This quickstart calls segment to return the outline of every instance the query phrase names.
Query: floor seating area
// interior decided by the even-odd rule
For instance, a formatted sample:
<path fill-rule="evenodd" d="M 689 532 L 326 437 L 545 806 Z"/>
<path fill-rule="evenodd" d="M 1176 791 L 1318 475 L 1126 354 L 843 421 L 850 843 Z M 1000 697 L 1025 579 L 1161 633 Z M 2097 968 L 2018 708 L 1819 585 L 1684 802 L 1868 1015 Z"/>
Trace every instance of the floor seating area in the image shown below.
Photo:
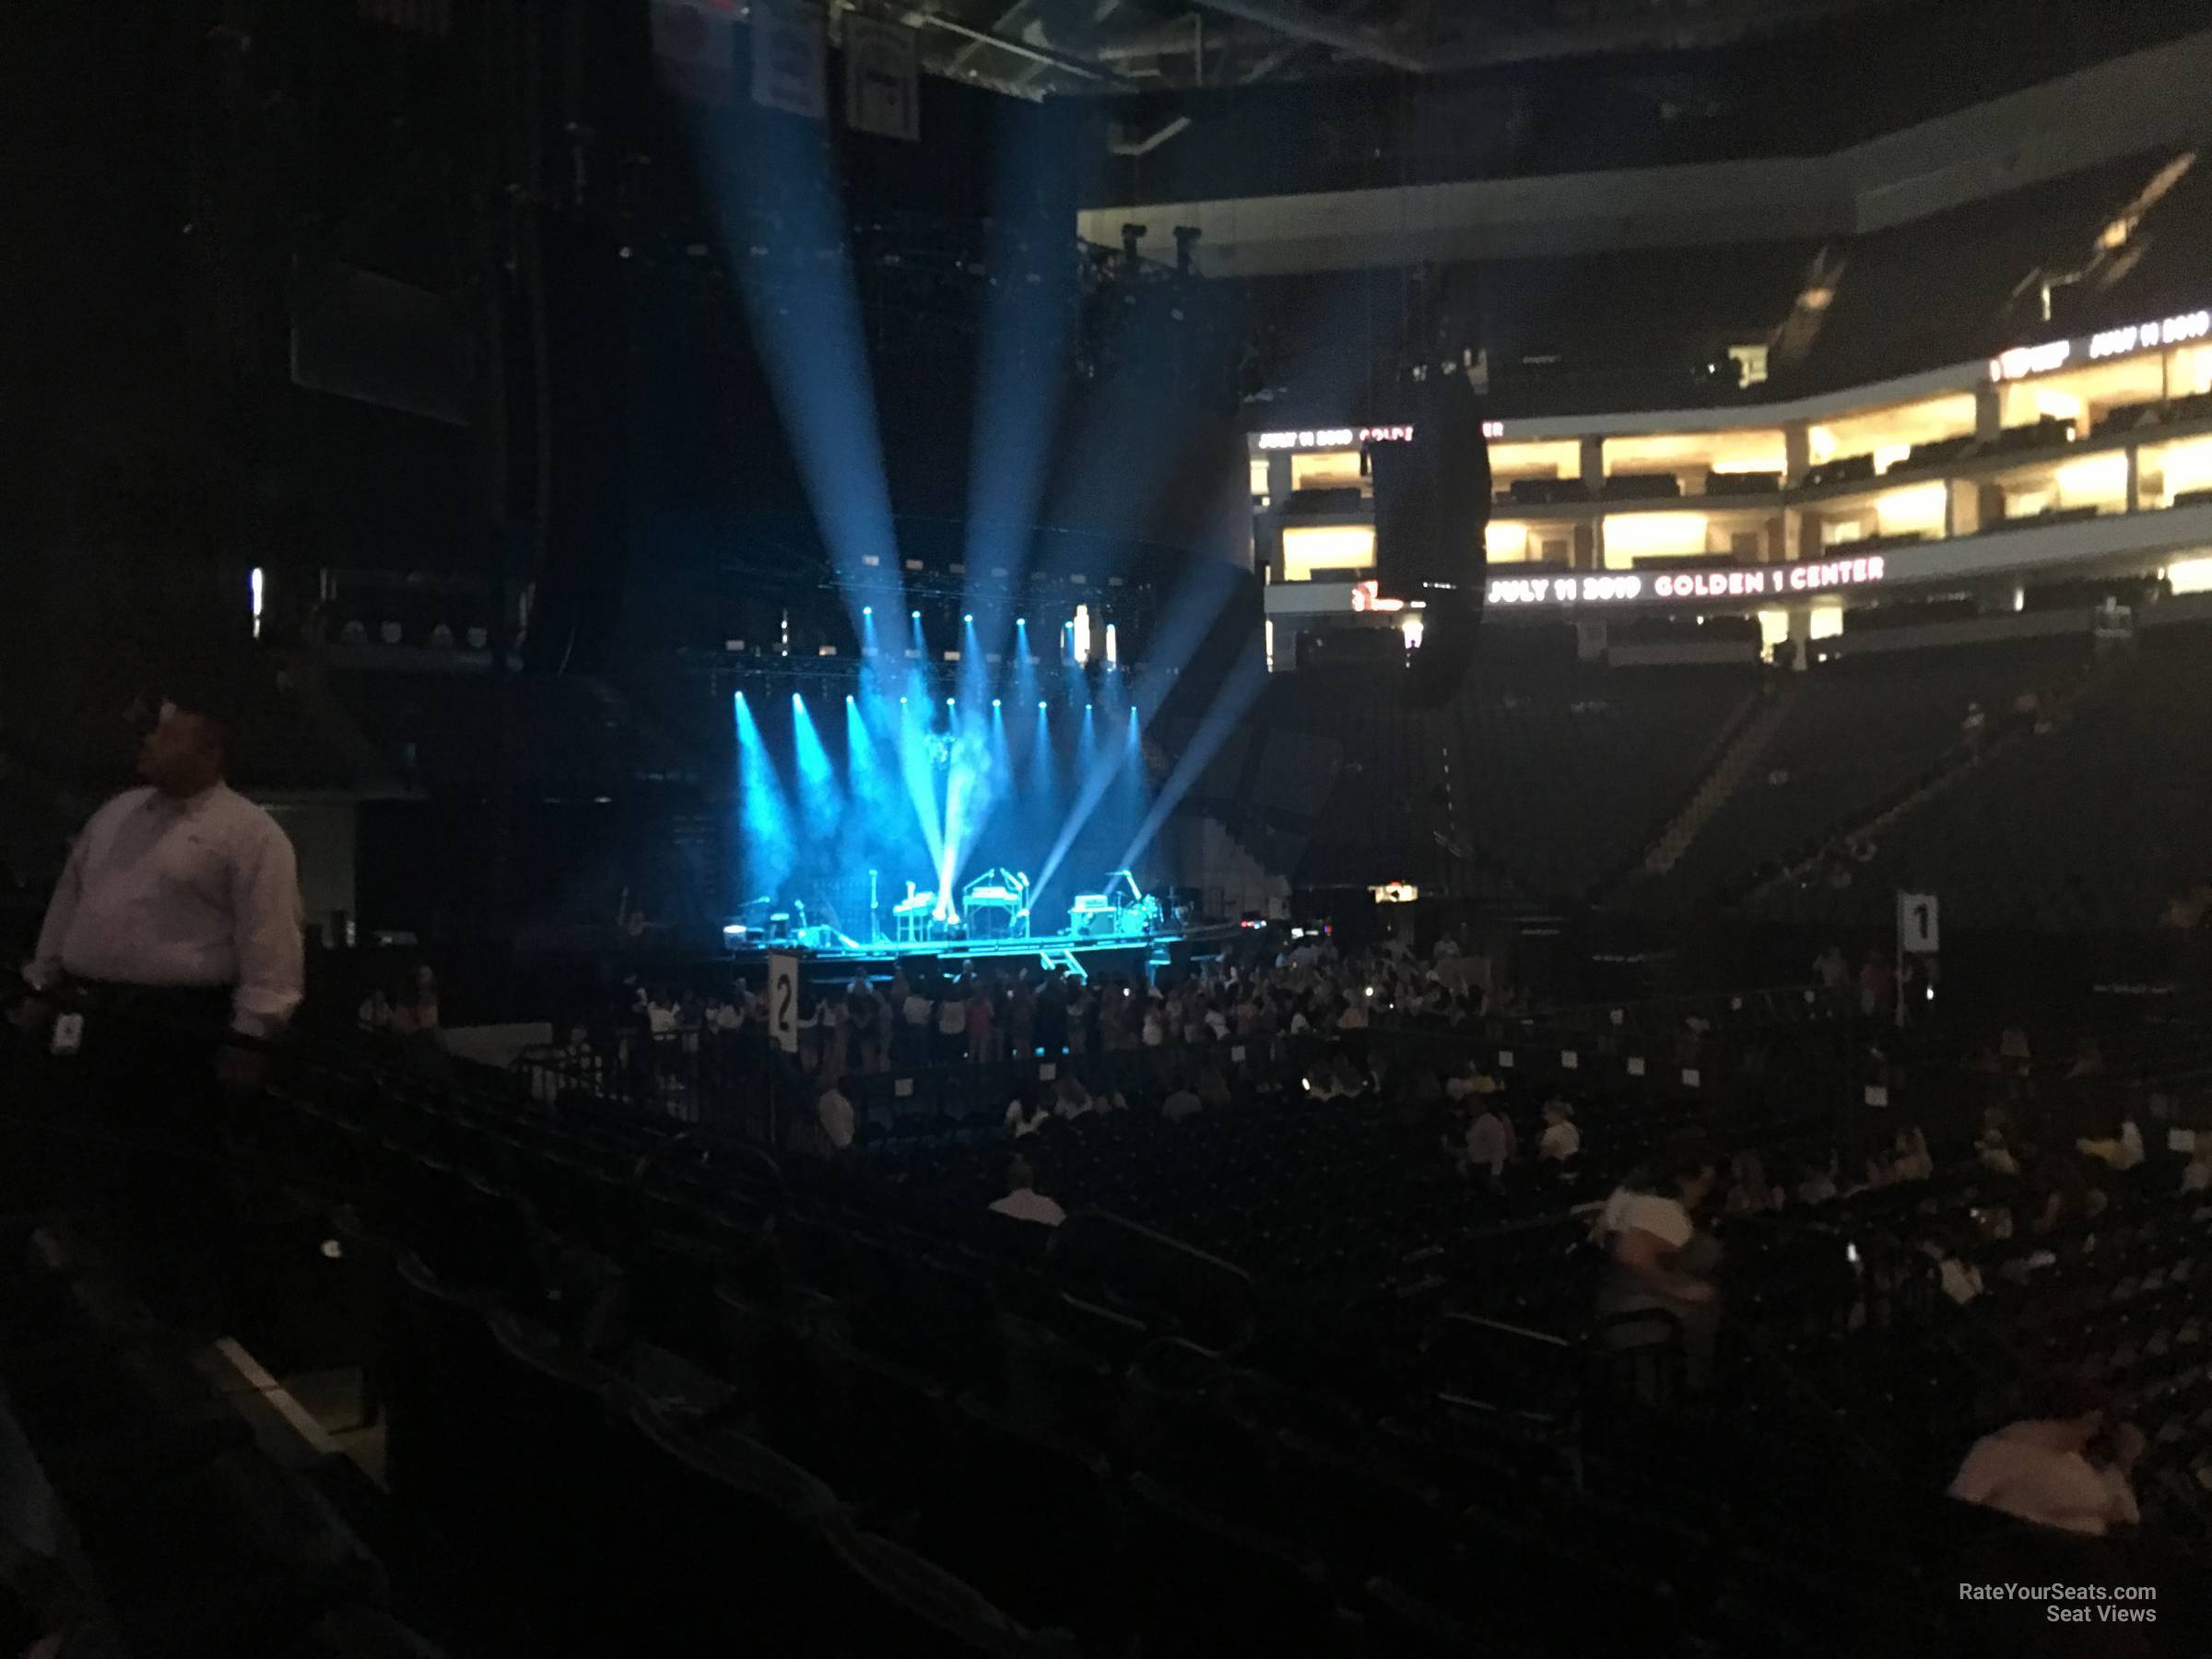
<path fill-rule="evenodd" d="M 1955 1617 L 1955 1562 L 2006 1533 L 1935 1496 L 1967 1424 L 1986 1428 L 2014 1319 L 1977 1348 L 1944 1336 L 1904 1198 L 1866 1193 L 1815 1215 L 1724 1222 L 1742 1316 L 1715 1394 L 1683 1395 L 1663 1348 L 1623 1362 L 1584 1344 L 1595 1260 L 1572 1213 L 1661 1142 L 1700 1130 L 1717 1152 L 1834 1144 L 1844 1029 L 1805 1003 L 1791 1024 L 1716 1025 L 1660 1059 L 1668 1023 L 1630 1019 L 1567 1051 L 1554 1030 L 1369 1034 L 1384 1077 L 1475 1059 L 1528 1133 L 1535 1102 L 1558 1091 L 1577 1100 L 1589 1161 L 1563 1182 L 1516 1167 L 1500 1192 L 1456 1174 L 1441 1142 L 1451 1120 L 1395 1098 L 1350 1105 L 1260 1094 L 1179 1124 L 1132 1110 L 1048 1128 L 1018 1143 L 1071 1215 L 1053 1230 L 992 1214 L 1008 1146 L 924 1145 L 892 1135 L 840 1165 L 779 1162 L 703 1127 L 580 1100 L 437 1088 L 363 1065 L 290 1067 L 229 1161 L 235 1330 L 272 1371 L 352 1369 L 361 1414 L 381 1422 L 392 1524 L 420 1541 L 394 1569 L 394 1601 L 457 1654 L 619 1651 L 646 1619 L 675 1652 L 704 1651 L 734 1631 L 821 1653 L 1583 1654 L 1635 1633 L 1647 1648 L 1700 1653 L 1900 1652 Z M 2197 1433 L 2171 1214 L 2147 1203 L 2095 1255 L 2119 1271 L 2088 1326 L 2110 1362 L 2172 1403 L 2156 1419 Z M 1886 1377 L 1881 1397 L 1838 1410 L 1851 1377 Z M 2126 1303 L 2158 1312 L 2163 1352 L 2125 1318 Z M 14 1057 L 15 1099 L 36 1093 L 37 1062 Z M 1883 1430 L 1924 1416 L 1930 1447 Z"/>

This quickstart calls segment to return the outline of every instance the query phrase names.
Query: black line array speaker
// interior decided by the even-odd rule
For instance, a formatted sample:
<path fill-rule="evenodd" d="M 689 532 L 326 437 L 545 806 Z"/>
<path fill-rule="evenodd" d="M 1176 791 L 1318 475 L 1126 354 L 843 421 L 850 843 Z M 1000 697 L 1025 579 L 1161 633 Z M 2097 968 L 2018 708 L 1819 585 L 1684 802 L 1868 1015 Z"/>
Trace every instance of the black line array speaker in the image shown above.
<path fill-rule="evenodd" d="M 1466 374 L 1433 372 L 1411 388 L 1412 439 L 1374 444 L 1370 453 L 1375 514 L 1375 571 L 1380 596 L 1422 602 L 1426 608 L 1423 644 L 1413 655 L 1408 685 L 1409 701 L 1431 708 L 1449 700 L 1463 681 L 1471 662 L 1487 582 L 1486 535 L 1491 503 L 1491 477 L 1481 405 Z"/>

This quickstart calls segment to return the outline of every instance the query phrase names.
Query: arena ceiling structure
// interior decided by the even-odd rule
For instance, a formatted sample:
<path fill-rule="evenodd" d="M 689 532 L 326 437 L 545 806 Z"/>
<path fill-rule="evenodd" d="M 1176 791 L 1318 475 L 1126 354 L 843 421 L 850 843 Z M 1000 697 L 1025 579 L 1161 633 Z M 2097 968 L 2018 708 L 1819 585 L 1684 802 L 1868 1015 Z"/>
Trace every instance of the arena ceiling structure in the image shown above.
<path fill-rule="evenodd" d="M 936 0 L 891 14 L 921 32 L 926 70 L 1025 97 L 1112 95 L 1372 74 L 1430 76 L 1594 53 L 1706 48 L 1814 25 L 1842 13 L 1877 7 L 1887 0 Z"/>

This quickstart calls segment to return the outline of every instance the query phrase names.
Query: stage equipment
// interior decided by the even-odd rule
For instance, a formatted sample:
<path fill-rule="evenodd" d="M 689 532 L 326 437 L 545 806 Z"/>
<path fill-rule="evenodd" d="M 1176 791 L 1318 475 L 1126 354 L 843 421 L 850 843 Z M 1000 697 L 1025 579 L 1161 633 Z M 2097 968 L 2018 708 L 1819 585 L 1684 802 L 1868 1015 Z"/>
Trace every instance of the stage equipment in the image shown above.
<path fill-rule="evenodd" d="M 971 938 L 1025 937 L 1030 934 L 1029 877 L 999 866 L 978 877 L 962 889 L 962 902 L 967 914 Z"/>
<path fill-rule="evenodd" d="M 935 937 L 941 907 L 937 894 L 933 890 L 917 890 L 916 885 L 911 878 L 907 883 L 906 897 L 894 902 L 892 910 L 896 940 L 901 944 L 922 944 Z"/>

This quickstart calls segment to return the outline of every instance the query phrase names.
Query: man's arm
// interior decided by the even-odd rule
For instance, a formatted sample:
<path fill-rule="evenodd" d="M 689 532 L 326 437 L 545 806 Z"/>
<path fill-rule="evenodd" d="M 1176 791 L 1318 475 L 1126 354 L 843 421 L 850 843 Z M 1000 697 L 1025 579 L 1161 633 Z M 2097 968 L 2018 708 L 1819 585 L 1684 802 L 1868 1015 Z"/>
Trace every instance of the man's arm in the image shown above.
<path fill-rule="evenodd" d="M 93 837 L 104 813 L 104 808 L 88 818 L 74 842 L 45 913 L 33 958 L 23 976 L 35 990 L 49 990 L 62 975 L 62 954 L 82 894 L 85 868 Z"/>
<path fill-rule="evenodd" d="M 282 1030 L 303 997 L 304 959 L 296 854 L 288 837 L 271 821 L 265 832 L 241 850 L 232 870 L 233 946 L 240 978 L 234 995 L 234 1029 L 249 1036 L 268 1037 Z"/>

